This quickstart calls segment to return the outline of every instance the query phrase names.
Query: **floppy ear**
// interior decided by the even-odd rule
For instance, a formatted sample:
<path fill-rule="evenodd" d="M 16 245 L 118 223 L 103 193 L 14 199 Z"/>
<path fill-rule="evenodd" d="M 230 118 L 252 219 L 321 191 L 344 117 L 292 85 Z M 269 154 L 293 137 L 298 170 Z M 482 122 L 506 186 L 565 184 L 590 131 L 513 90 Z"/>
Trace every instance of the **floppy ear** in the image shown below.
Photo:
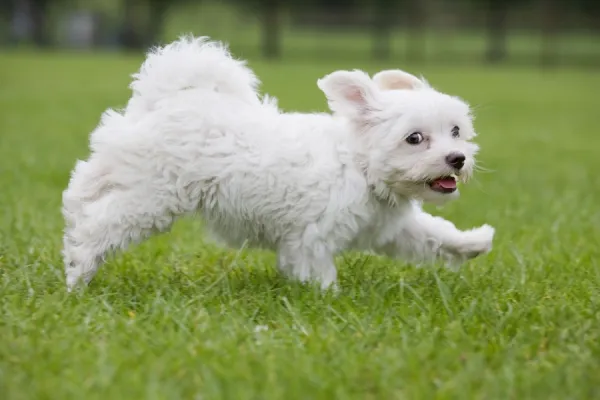
<path fill-rule="evenodd" d="M 327 97 L 330 109 L 335 113 L 339 113 L 351 117 L 361 117 L 369 111 L 377 108 L 378 104 L 376 96 L 377 89 L 368 75 L 361 71 L 336 71 L 318 80 L 317 84 Z"/>
<path fill-rule="evenodd" d="M 401 70 L 386 70 L 378 73 L 372 79 L 380 90 L 414 90 L 428 87 L 427 82 Z"/>

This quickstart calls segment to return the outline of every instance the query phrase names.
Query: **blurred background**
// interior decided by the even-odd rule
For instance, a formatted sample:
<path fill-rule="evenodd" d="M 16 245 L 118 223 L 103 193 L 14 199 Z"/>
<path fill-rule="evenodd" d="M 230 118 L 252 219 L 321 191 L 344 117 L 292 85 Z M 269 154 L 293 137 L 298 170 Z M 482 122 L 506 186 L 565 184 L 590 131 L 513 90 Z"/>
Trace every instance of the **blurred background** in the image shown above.
<path fill-rule="evenodd" d="M 227 41 L 239 56 L 275 59 L 356 59 L 401 60 L 420 63 L 455 64 L 476 62 L 550 66 L 559 64 L 596 67 L 600 65 L 600 1 L 594 0 L 1 0 L 0 43 L 5 47 L 29 47 L 71 49 L 143 50 L 149 46 L 171 40 L 182 33 L 202 34 Z"/>

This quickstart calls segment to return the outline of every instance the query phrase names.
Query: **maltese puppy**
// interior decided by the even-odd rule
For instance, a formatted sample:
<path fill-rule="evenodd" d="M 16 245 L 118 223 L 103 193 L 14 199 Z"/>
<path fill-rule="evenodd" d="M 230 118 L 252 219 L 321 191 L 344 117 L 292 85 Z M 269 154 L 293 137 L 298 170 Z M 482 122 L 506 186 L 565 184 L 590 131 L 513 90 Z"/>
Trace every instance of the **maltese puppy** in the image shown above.
<path fill-rule="evenodd" d="M 244 62 L 233 59 L 224 45 L 201 38 L 184 37 L 166 46 L 151 50 L 131 84 L 133 94 L 122 112 L 107 110 L 90 138 L 91 155 L 87 161 L 78 161 L 63 196 L 63 213 L 66 223 L 63 254 L 69 291 L 80 282 L 89 283 L 107 255 L 159 232 L 167 231 L 181 215 L 200 213 L 210 232 L 232 247 L 247 245 L 275 250 L 280 272 L 296 280 L 317 282 L 324 289 L 336 284 L 335 256 L 346 249 L 369 251 L 419 264 L 441 262 L 453 267 L 491 250 L 495 229 L 487 225 L 463 232 L 452 223 L 422 211 L 422 202 L 441 203 L 458 196 L 457 181 L 467 181 L 473 170 L 478 146 L 470 141 L 475 137 L 469 106 L 458 98 L 436 91 L 424 80 L 397 69 L 379 72 L 371 78 L 362 71 L 336 71 L 316 82 L 326 97 L 332 114 L 281 113 L 273 99 L 257 94 L 258 80 Z"/>

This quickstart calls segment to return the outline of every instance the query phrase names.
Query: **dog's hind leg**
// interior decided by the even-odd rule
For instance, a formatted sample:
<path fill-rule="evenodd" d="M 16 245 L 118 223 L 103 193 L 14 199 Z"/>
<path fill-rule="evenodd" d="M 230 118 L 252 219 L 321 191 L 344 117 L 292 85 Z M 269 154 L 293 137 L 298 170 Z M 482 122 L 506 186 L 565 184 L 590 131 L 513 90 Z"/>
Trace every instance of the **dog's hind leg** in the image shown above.
<path fill-rule="evenodd" d="M 278 250 L 277 261 L 277 267 L 281 273 L 290 278 L 298 280 L 301 282 L 314 282 L 319 284 L 322 289 L 335 288 L 337 276 L 337 272 L 333 256 L 325 244 L 318 241 L 311 240 L 309 244 L 302 240 L 294 241 L 288 241 L 281 242 Z"/>
<path fill-rule="evenodd" d="M 63 212 L 66 222 L 63 242 L 64 246 L 63 253 L 67 286 L 69 290 L 79 283 L 87 284 L 94 276 L 108 254 L 118 250 L 124 250 L 131 242 L 140 242 L 155 232 L 168 230 L 172 224 L 174 216 L 167 204 L 160 204 L 166 197 L 159 192 L 114 186 L 98 185 L 97 182 L 79 179 L 63 194 Z M 86 190 L 93 186 L 98 190 Z"/>

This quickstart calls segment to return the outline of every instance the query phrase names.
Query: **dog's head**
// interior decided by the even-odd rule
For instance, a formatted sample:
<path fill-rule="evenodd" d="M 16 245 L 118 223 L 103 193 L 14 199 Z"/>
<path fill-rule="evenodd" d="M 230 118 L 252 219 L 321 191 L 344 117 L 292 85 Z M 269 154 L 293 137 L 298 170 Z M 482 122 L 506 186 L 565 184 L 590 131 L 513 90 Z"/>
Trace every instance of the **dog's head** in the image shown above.
<path fill-rule="evenodd" d="M 330 108 L 335 115 L 348 120 L 361 165 L 369 182 L 381 196 L 391 199 L 396 195 L 431 202 L 439 203 L 458 196 L 456 180 L 467 181 L 473 170 L 478 146 L 471 142 L 475 135 L 469 106 L 461 99 L 441 93 L 430 87 L 424 80 L 399 70 L 381 71 L 372 78 L 360 71 L 338 71 L 326 76 L 318 81 L 318 86 L 326 95 Z"/>

